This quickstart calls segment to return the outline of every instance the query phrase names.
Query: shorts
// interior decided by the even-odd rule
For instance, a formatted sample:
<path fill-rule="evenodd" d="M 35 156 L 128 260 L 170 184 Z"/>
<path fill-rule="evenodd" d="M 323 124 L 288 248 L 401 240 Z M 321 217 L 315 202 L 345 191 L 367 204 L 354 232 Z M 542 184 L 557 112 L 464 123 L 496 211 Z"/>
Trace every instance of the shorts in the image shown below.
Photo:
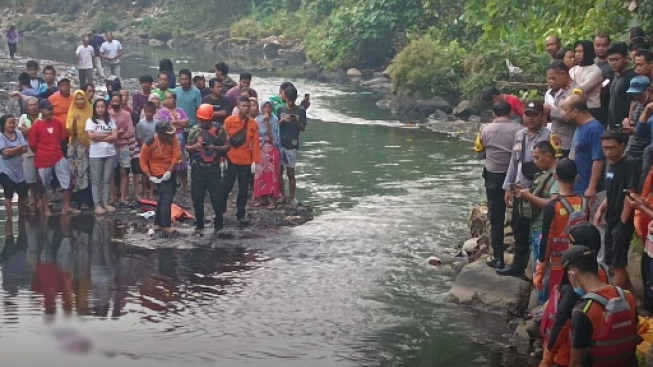
<path fill-rule="evenodd" d="M 625 269 L 628 263 L 628 255 L 631 241 L 634 231 L 634 226 L 631 220 L 628 225 L 621 222 L 620 218 L 615 218 L 617 219 L 607 221 L 607 225 L 605 231 L 605 264 L 614 268 Z"/>
<path fill-rule="evenodd" d="M 125 147 L 118 148 L 118 164 L 120 168 L 126 169 L 130 169 L 131 167 L 131 154 L 129 146 L 123 146 Z"/>
<path fill-rule="evenodd" d="M 23 170 L 26 184 L 35 184 L 37 181 L 37 170 L 35 166 L 34 165 L 34 157 L 32 156 L 25 156 L 27 157 L 23 157 Z"/>
<path fill-rule="evenodd" d="M 134 158 L 132 159 L 131 160 L 131 170 L 132 174 L 136 175 L 140 175 L 144 173 L 143 172 L 140 166 L 140 163 L 139 158 Z"/>
<path fill-rule="evenodd" d="M 15 192 L 18 194 L 19 198 L 26 198 L 28 195 L 28 190 L 26 182 L 22 181 L 17 183 L 10 179 L 9 176 L 4 173 L 0 173 L 0 184 L 4 191 L 4 195 L 5 199 L 9 199 L 13 198 Z"/>
<path fill-rule="evenodd" d="M 54 165 L 50 167 L 42 168 L 38 168 L 37 183 L 40 193 L 46 193 L 54 172 L 59 182 L 59 186 L 64 190 L 70 189 L 71 180 L 70 167 L 68 161 L 64 157 Z"/>
<path fill-rule="evenodd" d="M 297 156 L 297 150 L 295 149 L 291 149 L 281 148 L 282 164 L 284 167 L 291 168 L 295 168 L 296 164 Z"/>

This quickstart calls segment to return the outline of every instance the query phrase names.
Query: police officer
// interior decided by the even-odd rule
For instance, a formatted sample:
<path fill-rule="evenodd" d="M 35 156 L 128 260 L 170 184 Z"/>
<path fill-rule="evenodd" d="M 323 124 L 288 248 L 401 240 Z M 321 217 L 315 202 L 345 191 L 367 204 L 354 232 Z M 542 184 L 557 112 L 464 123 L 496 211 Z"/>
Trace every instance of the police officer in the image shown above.
<path fill-rule="evenodd" d="M 208 191 L 214 213 L 220 213 L 219 200 L 220 196 L 221 178 L 220 161 L 230 149 L 229 139 L 224 129 L 213 124 L 213 106 L 208 104 L 202 104 L 196 114 L 199 123 L 190 130 L 186 148 L 190 155 L 191 169 L 191 196 L 194 208 L 196 220 L 195 230 L 204 230 L 204 200 L 206 192 Z M 216 230 L 222 229 L 215 227 Z"/>

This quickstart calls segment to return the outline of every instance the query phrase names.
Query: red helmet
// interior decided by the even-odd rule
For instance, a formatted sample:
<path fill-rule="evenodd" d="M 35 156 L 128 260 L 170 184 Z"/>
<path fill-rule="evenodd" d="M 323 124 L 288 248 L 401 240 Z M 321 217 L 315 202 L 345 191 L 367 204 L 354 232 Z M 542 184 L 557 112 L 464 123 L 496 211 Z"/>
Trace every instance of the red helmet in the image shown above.
<path fill-rule="evenodd" d="M 213 106 L 209 104 L 202 104 L 197 111 L 196 115 L 198 119 L 206 121 L 210 121 L 213 120 Z"/>

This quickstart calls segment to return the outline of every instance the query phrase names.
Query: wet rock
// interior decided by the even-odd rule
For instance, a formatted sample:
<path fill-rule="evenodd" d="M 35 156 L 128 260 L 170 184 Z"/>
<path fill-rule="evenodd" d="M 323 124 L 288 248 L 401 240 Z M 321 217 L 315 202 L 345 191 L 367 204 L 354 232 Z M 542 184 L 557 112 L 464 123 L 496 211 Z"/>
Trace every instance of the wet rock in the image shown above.
<path fill-rule="evenodd" d="M 468 256 L 470 256 L 476 253 L 480 250 L 480 245 L 479 238 L 473 238 L 469 239 L 463 244 L 462 249 Z"/>
<path fill-rule="evenodd" d="M 303 78 L 309 80 L 318 80 L 319 78 L 320 72 L 319 68 L 308 68 L 303 70 L 297 74 L 297 78 Z"/>
<path fill-rule="evenodd" d="M 532 288 L 530 282 L 514 277 L 499 277 L 494 270 L 481 261 L 477 261 L 464 267 L 456 279 L 455 283 L 448 295 L 448 300 L 454 303 L 472 306 L 490 312 L 497 313 L 507 316 L 518 317 L 524 314 L 528 305 L 529 295 Z"/>
<path fill-rule="evenodd" d="M 382 76 L 370 80 L 361 82 L 360 85 L 374 90 L 381 91 L 388 91 L 391 89 L 392 85 L 390 79 Z"/>
<path fill-rule="evenodd" d="M 287 60 L 279 58 L 275 59 L 270 60 L 270 64 L 272 67 L 281 68 L 288 66 L 289 64 Z"/>
<path fill-rule="evenodd" d="M 355 68 L 351 68 L 346 72 L 347 76 L 352 78 L 357 77 L 359 78 L 363 76 L 362 72 Z"/>
<path fill-rule="evenodd" d="M 459 103 L 453 111 L 453 114 L 458 117 L 462 119 L 465 119 L 472 115 L 472 110 L 471 103 L 467 100 L 463 100 L 459 102 Z"/>
<path fill-rule="evenodd" d="M 518 337 L 524 339 L 532 339 L 541 338 L 541 334 L 538 327 L 537 323 L 531 319 L 527 320 L 523 320 L 518 323 L 513 336 Z"/>
<path fill-rule="evenodd" d="M 453 117 L 445 112 L 441 110 L 436 110 L 433 114 L 428 117 L 431 119 L 442 121 L 449 121 L 453 120 Z"/>
<path fill-rule="evenodd" d="M 151 47 L 158 47 L 163 46 L 164 43 L 162 41 L 155 39 L 149 39 L 148 44 Z"/>
<path fill-rule="evenodd" d="M 396 102 L 393 100 L 381 100 L 377 102 L 376 103 L 377 107 L 384 110 L 391 110 L 395 108 L 396 108 Z"/>
<path fill-rule="evenodd" d="M 349 81 L 349 79 L 344 71 L 340 70 L 332 70 L 330 71 L 325 71 L 319 74 L 318 81 L 322 82 L 331 83 L 344 83 Z"/>
<path fill-rule="evenodd" d="M 438 266 L 442 265 L 442 260 L 439 258 L 435 256 L 432 256 L 427 259 L 428 264 L 432 266 Z"/>
<path fill-rule="evenodd" d="M 440 97 L 436 97 L 426 100 L 417 100 L 417 110 L 420 114 L 424 116 L 428 116 L 434 113 L 439 110 L 443 111 L 447 114 L 450 114 L 453 110 L 452 106 L 447 101 Z"/>
<path fill-rule="evenodd" d="M 481 124 L 482 122 L 482 118 L 476 115 L 472 115 L 468 118 L 468 122 L 476 124 Z"/>

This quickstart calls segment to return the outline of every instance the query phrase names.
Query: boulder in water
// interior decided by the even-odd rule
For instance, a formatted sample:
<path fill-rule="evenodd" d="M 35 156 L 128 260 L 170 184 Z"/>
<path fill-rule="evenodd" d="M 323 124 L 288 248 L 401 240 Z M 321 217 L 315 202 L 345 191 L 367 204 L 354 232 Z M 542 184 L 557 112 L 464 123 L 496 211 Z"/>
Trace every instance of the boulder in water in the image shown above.
<path fill-rule="evenodd" d="M 433 114 L 428 117 L 435 120 L 444 121 L 449 121 L 453 120 L 452 117 L 445 112 L 441 110 L 436 110 Z"/>
<path fill-rule="evenodd" d="M 503 277 L 496 275 L 495 270 L 489 267 L 482 260 L 465 266 L 457 277 L 454 285 L 448 295 L 449 301 L 457 304 L 468 305 L 488 311 L 501 314 L 505 316 L 519 317 L 523 315 L 527 308 L 532 287 L 528 281 L 514 277 Z"/>
<path fill-rule="evenodd" d="M 461 100 L 455 109 L 454 107 L 453 114 L 460 118 L 464 119 L 469 117 L 473 113 L 472 109 L 471 104 L 468 100 L 462 100 L 462 102 Z"/>
<path fill-rule="evenodd" d="M 467 255 L 467 256 L 471 256 L 478 252 L 480 249 L 480 243 L 479 238 L 472 238 L 464 242 L 462 249 Z"/>
<path fill-rule="evenodd" d="M 151 47 L 158 47 L 163 46 L 164 43 L 161 41 L 153 38 L 148 41 L 148 45 Z"/>
<path fill-rule="evenodd" d="M 346 73 L 348 77 L 353 78 L 359 78 L 363 76 L 362 72 L 355 68 L 350 68 Z"/>

